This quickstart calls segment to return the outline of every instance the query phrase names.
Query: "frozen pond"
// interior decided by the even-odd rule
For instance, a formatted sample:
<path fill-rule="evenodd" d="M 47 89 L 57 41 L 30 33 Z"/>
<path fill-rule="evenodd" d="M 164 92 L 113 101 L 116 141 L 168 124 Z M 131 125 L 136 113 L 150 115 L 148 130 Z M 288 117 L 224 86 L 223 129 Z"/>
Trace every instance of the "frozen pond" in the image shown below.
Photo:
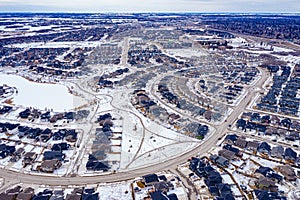
<path fill-rule="evenodd" d="M 0 74 L 0 85 L 6 84 L 12 87 L 17 87 L 18 93 L 14 95 L 12 100 L 12 104 L 19 105 L 26 107 L 32 107 L 44 110 L 45 108 L 49 109 L 53 109 L 53 111 L 67 111 L 83 105 L 85 102 L 82 98 L 74 96 L 75 95 L 70 94 L 67 87 L 59 84 L 49 84 L 32 82 L 22 77 L 16 75 L 12 75 Z"/>

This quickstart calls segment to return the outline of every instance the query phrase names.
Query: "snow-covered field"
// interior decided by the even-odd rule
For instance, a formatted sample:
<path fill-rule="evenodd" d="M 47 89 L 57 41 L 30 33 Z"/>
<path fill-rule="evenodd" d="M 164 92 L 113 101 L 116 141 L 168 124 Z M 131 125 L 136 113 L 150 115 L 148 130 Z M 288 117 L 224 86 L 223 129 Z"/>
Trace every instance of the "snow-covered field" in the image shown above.
<path fill-rule="evenodd" d="M 204 51 L 200 51 L 199 49 L 195 50 L 196 49 L 170 49 L 166 50 L 167 53 L 174 56 L 185 57 L 189 58 L 193 57 L 197 57 L 204 56 L 208 55 L 208 53 Z"/>
<path fill-rule="evenodd" d="M 69 93 L 68 88 L 62 85 L 56 84 L 49 84 L 32 82 L 22 77 L 15 75 L 10 75 L 0 74 L 0 85 L 6 84 L 10 86 L 16 87 L 18 92 L 13 98 L 13 104 L 20 105 L 26 107 L 32 107 L 37 108 L 42 110 L 46 109 L 52 109 L 56 111 L 64 111 L 73 109 L 84 104 L 84 100 Z"/>

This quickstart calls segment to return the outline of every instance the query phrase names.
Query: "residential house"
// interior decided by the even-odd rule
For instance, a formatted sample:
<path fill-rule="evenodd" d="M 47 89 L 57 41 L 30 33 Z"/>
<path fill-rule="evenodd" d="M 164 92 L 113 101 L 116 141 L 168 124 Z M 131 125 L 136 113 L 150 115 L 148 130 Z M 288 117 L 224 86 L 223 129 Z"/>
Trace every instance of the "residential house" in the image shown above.
<path fill-rule="evenodd" d="M 228 159 L 222 156 L 221 156 L 214 155 L 210 156 L 210 158 L 213 162 L 222 167 L 227 167 L 229 166 L 229 162 Z"/>
<path fill-rule="evenodd" d="M 225 144 L 223 147 L 223 149 L 226 149 L 235 153 L 236 156 L 242 157 L 242 153 L 239 149 L 232 146 L 233 145 Z"/>
<path fill-rule="evenodd" d="M 255 174 L 259 174 L 260 177 L 262 174 L 265 178 L 267 175 L 267 174 L 275 172 L 273 171 L 274 170 L 268 167 L 266 167 L 260 166 L 255 172 Z"/>
<path fill-rule="evenodd" d="M 235 143 L 236 146 L 240 148 L 245 149 L 247 145 L 247 142 L 245 138 L 240 137 L 238 138 L 237 139 Z"/>
<path fill-rule="evenodd" d="M 270 179 L 271 178 L 264 177 L 260 177 L 255 183 L 257 188 L 262 190 L 277 191 L 278 189 L 278 188 L 275 183 L 276 182 Z"/>
<path fill-rule="evenodd" d="M 294 141 L 299 140 L 300 138 L 300 137 L 299 133 L 295 131 L 291 131 L 290 133 L 286 133 L 285 139 L 287 140 Z"/>
<path fill-rule="evenodd" d="M 271 150 L 271 146 L 267 143 L 266 142 L 262 142 L 258 147 L 257 151 L 260 153 L 269 154 Z"/>
<path fill-rule="evenodd" d="M 292 161 L 294 162 L 297 158 L 297 153 L 292 149 L 288 147 L 288 148 L 285 149 L 284 158 L 285 160 Z"/>
<path fill-rule="evenodd" d="M 9 194 L 1 193 L 0 195 L 0 199 L 7 200 L 15 200 L 16 196 L 15 194 Z"/>
<path fill-rule="evenodd" d="M 273 147 L 271 151 L 271 156 L 277 158 L 281 159 L 282 157 L 283 159 L 284 153 L 284 147 L 280 145 Z"/>
<path fill-rule="evenodd" d="M 31 200 L 34 194 L 32 193 L 26 193 L 22 192 L 18 194 L 16 198 L 16 200 Z"/>
<path fill-rule="evenodd" d="M 53 173 L 54 171 L 55 170 L 59 168 L 60 166 L 61 168 L 61 161 L 59 160 L 44 160 L 41 165 L 41 171 L 49 173 Z"/>
<path fill-rule="evenodd" d="M 287 165 L 282 165 L 284 166 L 278 166 L 276 169 L 283 175 L 285 180 L 290 181 L 295 181 L 297 178 L 295 171 L 291 166 Z"/>
<path fill-rule="evenodd" d="M 68 143 L 64 142 L 56 144 L 54 144 L 51 149 L 53 151 L 62 151 L 67 150 L 71 147 L 70 146 Z"/>
<path fill-rule="evenodd" d="M 24 167 L 33 163 L 37 156 L 38 155 L 34 152 L 28 152 L 24 154 L 24 157 L 22 163 Z"/>
<path fill-rule="evenodd" d="M 146 184 L 149 185 L 153 185 L 155 183 L 159 182 L 158 176 L 155 174 L 150 174 L 143 176 L 143 178 Z"/>
<path fill-rule="evenodd" d="M 155 192 L 150 192 L 151 199 L 156 200 L 156 199 L 159 200 L 168 200 L 168 198 L 165 194 L 160 191 L 153 191 Z"/>
<path fill-rule="evenodd" d="M 224 142 L 226 142 L 228 144 L 234 144 L 238 138 L 239 137 L 235 134 L 229 134 L 228 136 L 227 134 L 224 140 Z"/>
<path fill-rule="evenodd" d="M 76 142 L 77 140 L 77 132 L 76 131 L 72 129 L 73 130 L 68 130 L 66 133 L 66 137 L 65 135 L 66 141 L 71 142 Z"/>
<path fill-rule="evenodd" d="M 247 144 L 246 149 L 250 150 L 254 152 L 256 152 L 258 148 L 259 144 L 259 142 L 255 141 L 248 141 Z"/>
<path fill-rule="evenodd" d="M 25 118 L 27 119 L 31 113 L 30 109 L 28 108 L 23 111 L 19 113 L 19 117 L 26 119 Z"/>
<path fill-rule="evenodd" d="M 168 194 L 167 196 L 169 200 L 179 200 L 176 194 L 174 193 L 170 193 L 172 194 Z"/>
<path fill-rule="evenodd" d="M 87 170 L 100 171 L 107 171 L 109 170 L 109 166 L 105 163 L 100 161 L 94 160 L 96 161 L 90 160 L 86 163 L 86 166 Z"/>
<path fill-rule="evenodd" d="M 280 120 L 278 116 L 274 115 L 272 115 L 270 120 L 271 122 L 271 124 L 275 125 L 279 125 L 280 124 Z"/>
<path fill-rule="evenodd" d="M 41 113 L 40 119 L 41 117 L 41 121 L 46 121 L 44 122 L 50 121 L 51 115 L 49 111 L 47 112 L 46 112 L 42 114 Z"/>
<path fill-rule="evenodd" d="M 45 151 L 43 155 L 44 155 L 43 161 L 44 160 L 56 160 L 63 161 L 65 157 L 65 155 L 60 151 Z"/>
<path fill-rule="evenodd" d="M 175 187 L 169 182 L 169 183 L 165 181 L 159 181 L 161 182 L 154 183 L 154 186 L 155 190 L 167 193 L 168 192 L 169 192 L 171 186 L 171 189 Z"/>
<path fill-rule="evenodd" d="M 221 177 L 220 173 L 215 170 L 214 170 L 210 172 L 207 176 L 204 181 L 205 183 L 208 187 L 212 186 L 216 186 L 217 184 L 222 183 L 222 175 Z"/>
<path fill-rule="evenodd" d="M 226 149 L 223 149 L 219 151 L 218 154 L 218 155 L 223 157 L 229 160 L 231 160 L 235 158 L 235 153 L 231 151 Z"/>
<path fill-rule="evenodd" d="M 66 199 L 67 200 L 81 200 L 82 199 L 82 195 L 80 194 L 67 194 Z"/>
<path fill-rule="evenodd" d="M 210 186 L 209 189 L 210 194 L 213 196 L 219 196 L 219 192 L 217 187 L 215 186 Z"/>
<path fill-rule="evenodd" d="M 54 123 L 58 121 L 59 120 L 63 119 L 64 115 L 63 113 L 61 113 L 53 115 L 50 119 L 50 123 Z"/>
<path fill-rule="evenodd" d="M 231 194 L 232 192 L 229 184 L 225 184 L 222 183 L 218 184 L 217 185 L 218 191 L 220 196 L 224 196 L 228 194 Z"/>

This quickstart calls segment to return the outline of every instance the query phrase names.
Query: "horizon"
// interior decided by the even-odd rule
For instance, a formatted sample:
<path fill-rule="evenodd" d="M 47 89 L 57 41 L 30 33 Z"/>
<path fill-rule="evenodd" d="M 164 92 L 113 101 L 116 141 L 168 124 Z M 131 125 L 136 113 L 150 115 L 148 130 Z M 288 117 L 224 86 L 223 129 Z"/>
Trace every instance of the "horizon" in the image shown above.
<path fill-rule="evenodd" d="M 300 13 L 300 3 L 296 0 L 279 0 L 276 2 L 269 0 L 260 1 L 262 0 L 230 0 L 226 1 L 216 0 L 166 0 L 162 1 L 154 0 L 150 0 L 146 2 L 142 2 L 134 0 L 114 0 L 107 2 L 103 0 L 97 0 L 97 2 L 90 0 L 83 2 L 76 0 L 65 0 L 58 3 L 52 0 L 45 0 L 41 2 L 36 0 L 29 0 L 25 2 L 18 0 L 0 0 L 0 12 L 31 12 L 35 13 L 38 12 L 47 13 L 51 12 L 58 13 L 130 13 L 178 13 L 176 12 L 185 13 L 263 13 Z"/>
<path fill-rule="evenodd" d="M 289 14 L 300 15 L 300 11 L 298 12 L 250 12 L 252 11 L 246 12 L 237 12 L 239 11 L 233 12 L 213 12 L 183 11 L 136 11 L 132 12 L 120 11 L 119 12 L 115 11 L 102 11 L 96 12 L 88 11 L 84 12 L 80 11 L 1 11 L 0 9 L 0 14 L 23 14 L 21 13 L 28 14 L 204 14 L 202 15 L 209 14 L 233 14 L 233 15 L 237 14 L 244 15 L 242 14 L 249 15 L 270 15 L 285 14 Z"/>

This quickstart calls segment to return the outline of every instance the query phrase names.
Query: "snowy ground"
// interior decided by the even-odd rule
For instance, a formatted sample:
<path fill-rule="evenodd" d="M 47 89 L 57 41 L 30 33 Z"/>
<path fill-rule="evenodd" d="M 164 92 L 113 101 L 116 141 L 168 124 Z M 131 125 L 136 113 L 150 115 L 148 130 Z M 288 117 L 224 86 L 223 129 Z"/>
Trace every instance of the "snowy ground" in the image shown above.
<path fill-rule="evenodd" d="M 202 50 L 198 49 L 169 49 L 165 51 L 167 52 L 167 53 L 174 56 L 185 57 L 189 58 L 193 57 L 197 57 L 204 56 L 208 55 L 208 53 Z"/>
<path fill-rule="evenodd" d="M 19 93 L 15 94 L 12 100 L 13 104 L 20 105 L 26 107 L 32 107 L 37 108 L 41 110 L 45 110 L 46 108 L 55 110 L 56 111 L 64 111 L 73 109 L 79 106 L 84 105 L 86 101 L 69 93 L 68 89 L 65 86 L 57 84 L 43 84 L 29 81 L 22 77 L 15 75 L 10 75 L 0 74 L 0 85 L 6 84 L 17 88 L 18 92 Z"/>

